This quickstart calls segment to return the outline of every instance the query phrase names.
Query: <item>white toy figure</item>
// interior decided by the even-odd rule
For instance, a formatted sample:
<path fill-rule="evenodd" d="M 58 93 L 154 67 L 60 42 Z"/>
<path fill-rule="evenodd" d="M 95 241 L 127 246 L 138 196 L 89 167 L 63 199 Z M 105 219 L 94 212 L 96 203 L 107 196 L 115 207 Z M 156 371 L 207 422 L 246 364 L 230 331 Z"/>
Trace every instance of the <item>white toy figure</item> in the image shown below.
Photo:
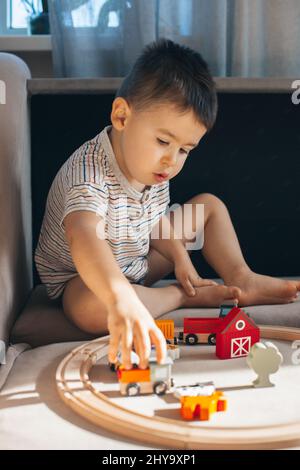
<path fill-rule="evenodd" d="M 283 361 L 283 357 L 278 349 L 273 343 L 269 342 L 264 343 L 258 342 L 252 346 L 249 354 L 246 359 L 247 363 L 251 369 L 258 374 L 257 378 L 253 382 L 253 386 L 257 388 L 262 387 L 271 387 L 275 385 L 269 380 L 269 375 L 276 373 L 279 369 L 280 365 Z"/>
<path fill-rule="evenodd" d="M 208 382 L 197 383 L 190 385 L 177 386 L 174 388 L 173 395 L 177 398 L 181 399 L 180 398 L 184 396 L 209 396 L 213 395 L 215 391 L 215 387 L 214 382 L 210 381 Z"/>

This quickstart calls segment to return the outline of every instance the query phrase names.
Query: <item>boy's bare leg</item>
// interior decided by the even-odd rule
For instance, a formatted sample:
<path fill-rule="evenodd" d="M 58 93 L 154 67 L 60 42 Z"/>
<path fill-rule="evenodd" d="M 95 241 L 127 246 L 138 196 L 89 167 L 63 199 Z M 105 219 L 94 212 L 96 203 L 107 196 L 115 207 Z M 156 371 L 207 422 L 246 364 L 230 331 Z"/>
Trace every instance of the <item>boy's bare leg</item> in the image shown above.
<path fill-rule="evenodd" d="M 204 194 L 195 197 L 193 202 L 204 203 L 207 210 L 207 214 L 205 218 L 205 236 L 203 249 L 203 253 L 207 261 L 211 265 L 224 281 L 225 284 L 232 284 L 241 288 L 242 292 L 239 301 L 240 305 L 286 303 L 294 301 L 300 288 L 300 281 L 287 281 L 254 273 L 245 262 L 242 252 L 229 215 L 225 205 L 219 199 L 212 195 L 208 194 Z"/>
<path fill-rule="evenodd" d="M 69 281 L 65 287 L 62 300 L 65 314 L 81 329 L 90 333 L 103 334 L 107 333 L 107 316 L 106 307 L 84 283 L 79 275 Z M 154 288 L 146 287 L 139 285 L 131 284 L 144 304 L 155 317 L 174 309 L 179 308 L 183 303 L 185 296 L 182 289 L 177 285 L 170 285 L 163 288 Z"/>
<path fill-rule="evenodd" d="M 63 306 L 65 314 L 82 330 L 94 334 L 104 335 L 108 334 L 107 323 L 107 313 L 105 304 L 100 301 L 84 283 L 78 275 L 69 281 L 64 289 L 63 298 Z M 181 287 L 176 283 L 161 288 L 147 287 L 139 285 L 133 284 L 132 285 L 140 299 L 150 312 L 154 318 L 175 309 L 188 305 L 189 300 Z M 202 305 L 211 306 L 220 305 L 224 299 L 230 299 L 239 295 L 239 289 L 225 286 L 210 286 L 201 288 L 202 290 L 198 300 Z"/>
<path fill-rule="evenodd" d="M 204 204 L 204 245 L 202 250 L 205 258 L 224 281 L 226 285 L 238 286 L 242 291 L 239 300 L 240 305 L 286 303 L 294 301 L 300 288 L 300 281 L 287 281 L 254 273 L 247 264 L 244 258 L 228 212 L 225 205 L 216 197 L 210 194 L 200 194 L 189 200 L 186 204 Z M 149 272 L 146 279 L 147 286 L 157 280 L 156 275 L 163 277 L 172 271 L 171 263 L 155 250 L 151 250 L 149 257 Z M 185 235 L 182 240 L 191 242 L 195 233 L 203 230 L 193 211 L 189 219 L 190 212 L 186 212 L 182 218 L 184 225 L 181 232 Z M 198 302 L 198 296 L 203 288 L 197 288 L 197 295 L 189 300 L 196 306 Z M 184 205 L 177 210 L 185 211 Z"/>

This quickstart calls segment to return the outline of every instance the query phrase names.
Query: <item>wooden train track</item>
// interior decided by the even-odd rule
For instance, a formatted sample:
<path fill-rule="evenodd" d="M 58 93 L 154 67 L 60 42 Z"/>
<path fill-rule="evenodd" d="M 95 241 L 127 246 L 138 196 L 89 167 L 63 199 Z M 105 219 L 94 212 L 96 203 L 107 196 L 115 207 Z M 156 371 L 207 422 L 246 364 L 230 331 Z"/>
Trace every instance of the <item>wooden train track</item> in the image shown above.
<path fill-rule="evenodd" d="M 196 426 L 187 422 L 158 417 L 151 417 L 129 410 L 114 403 L 102 393 L 96 390 L 89 378 L 89 371 L 101 358 L 107 355 L 108 349 L 108 337 L 91 341 L 75 349 L 63 359 L 58 368 L 56 374 L 57 387 L 60 396 L 65 403 L 77 413 L 96 425 L 118 434 L 159 448 L 168 447 L 175 449 L 264 449 L 294 447 L 300 445 L 300 421 L 269 426 L 239 427 L 221 427 Z M 300 329 L 284 327 L 260 325 L 262 338 L 292 341 L 300 339 Z"/>

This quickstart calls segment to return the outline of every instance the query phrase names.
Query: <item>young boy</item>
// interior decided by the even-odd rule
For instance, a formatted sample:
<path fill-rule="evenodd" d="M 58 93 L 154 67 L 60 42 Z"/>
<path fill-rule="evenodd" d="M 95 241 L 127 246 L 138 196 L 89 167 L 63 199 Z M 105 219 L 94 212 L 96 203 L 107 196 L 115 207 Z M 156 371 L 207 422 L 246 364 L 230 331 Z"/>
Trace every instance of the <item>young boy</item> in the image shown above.
<path fill-rule="evenodd" d="M 146 368 L 152 343 L 156 346 L 158 361 L 163 361 L 166 355 L 165 341 L 153 318 L 178 307 L 219 306 L 224 299 L 237 299 L 240 305 L 283 303 L 293 302 L 300 287 L 300 282 L 275 279 L 252 272 L 245 262 L 226 207 L 218 198 L 210 194 L 198 194 L 168 217 L 165 213 L 169 200 L 169 180 L 180 172 L 190 152 L 213 125 L 216 117 L 217 105 L 215 86 L 206 64 L 196 51 L 163 39 L 147 46 L 122 84 L 112 104 L 111 123 L 99 135 L 82 145 L 65 163 L 56 176 L 48 196 L 46 209 L 35 257 L 37 269 L 51 299 L 62 296 L 64 312 L 81 330 L 100 335 L 110 332 L 109 362 L 114 362 L 120 345 L 125 367 L 130 367 L 130 352 L 133 346 L 140 357 L 140 366 Z M 200 278 L 192 264 L 185 244 L 203 233 L 203 229 L 205 236 L 203 252 L 206 259 L 224 281 L 224 286 Z M 150 285 L 174 270 L 177 282 L 165 287 L 155 288 Z M 204 225 L 196 215 L 199 205 L 204 205 Z M 170 235 L 167 239 L 156 228 L 170 228 Z M 180 211 L 182 218 L 182 228 L 174 223 Z M 183 235 L 178 239 L 179 228 Z M 150 236 L 156 231 L 160 236 Z"/>

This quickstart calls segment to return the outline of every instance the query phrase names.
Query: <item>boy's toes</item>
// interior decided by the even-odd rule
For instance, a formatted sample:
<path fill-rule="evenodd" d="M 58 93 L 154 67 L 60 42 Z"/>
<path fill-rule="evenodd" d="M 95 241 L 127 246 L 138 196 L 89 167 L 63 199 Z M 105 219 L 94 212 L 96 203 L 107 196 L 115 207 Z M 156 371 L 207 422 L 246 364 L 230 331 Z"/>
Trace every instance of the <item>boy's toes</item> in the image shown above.
<path fill-rule="evenodd" d="M 295 297 L 297 296 L 299 291 L 300 291 L 300 282 L 296 281 L 293 282 L 289 281 L 288 280 L 287 294 L 294 298 Z"/>
<path fill-rule="evenodd" d="M 274 286 L 278 287 L 278 289 L 274 290 L 274 296 L 278 298 L 287 299 L 285 300 L 293 299 L 297 294 L 298 290 L 297 283 L 293 281 L 285 280 L 283 281 L 281 280 L 280 284 L 275 284 L 274 282 Z M 269 295 L 270 297 L 270 293 L 269 291 Z"/>
<path fill-rule="evenodd" d="M 300 281 L 296 281 L 296 286 L 297 292 L 300 292 Z"/>
<path fill-rule="evenodd" d="M 293 301 L 297 300 L 299 296 L 299 292 L 297 292 L 293 298 Z"/>

